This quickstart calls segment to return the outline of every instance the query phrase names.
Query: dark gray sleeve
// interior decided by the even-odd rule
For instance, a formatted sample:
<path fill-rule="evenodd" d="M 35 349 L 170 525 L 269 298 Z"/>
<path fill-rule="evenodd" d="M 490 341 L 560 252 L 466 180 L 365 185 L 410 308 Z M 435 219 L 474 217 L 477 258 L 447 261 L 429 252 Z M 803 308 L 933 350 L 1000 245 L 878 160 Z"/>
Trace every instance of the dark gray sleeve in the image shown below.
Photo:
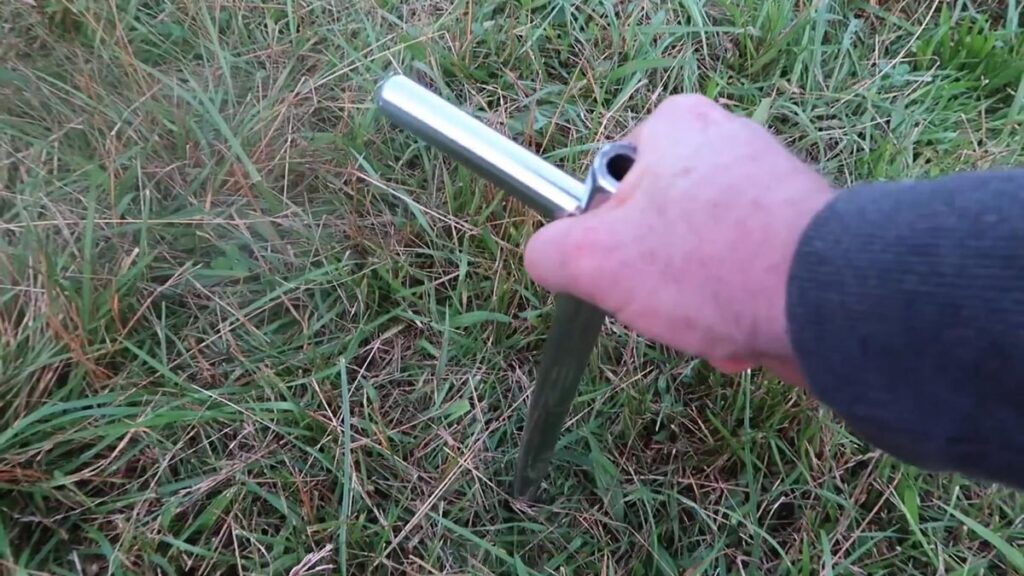
<path fill-rule="evenodd" d="M 926 469 L 954 471 L 1024 489 L 1024 169 L 957 174 L 935 180 L 862 185 L 839 193 L 813 220 L 800 241 L 789 278 L 787 304 L 790 337 L 812 394 L 836 412 L 854 433 L 896 457 Z"/>

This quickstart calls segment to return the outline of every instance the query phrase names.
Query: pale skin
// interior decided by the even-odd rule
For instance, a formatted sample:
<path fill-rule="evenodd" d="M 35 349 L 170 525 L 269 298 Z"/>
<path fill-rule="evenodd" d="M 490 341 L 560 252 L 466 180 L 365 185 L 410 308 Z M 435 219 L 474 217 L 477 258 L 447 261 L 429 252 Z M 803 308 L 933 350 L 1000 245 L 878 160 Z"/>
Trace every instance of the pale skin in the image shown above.
<path fill-rule="evenodd" d="M 669 97 L 626 138 L 637 146 L 637 159 L 614 198 L 587 214 L 558 220 L 541 228 L 526 245 L 525 266 L 534 280 L 551 291 L 571 293 L 601 307 L 636 333 L 688 354 L 703 357 L 723 371 L 734 372 L 762 365 L 796 386 L 805 385 L 786 332 L 785 296 L 788 274 L 801 233 L 834 193 L 826 180 L 790 152 L 772 134 L 754 122 L 731 113 L 709 99 L 693 94 Z"/>

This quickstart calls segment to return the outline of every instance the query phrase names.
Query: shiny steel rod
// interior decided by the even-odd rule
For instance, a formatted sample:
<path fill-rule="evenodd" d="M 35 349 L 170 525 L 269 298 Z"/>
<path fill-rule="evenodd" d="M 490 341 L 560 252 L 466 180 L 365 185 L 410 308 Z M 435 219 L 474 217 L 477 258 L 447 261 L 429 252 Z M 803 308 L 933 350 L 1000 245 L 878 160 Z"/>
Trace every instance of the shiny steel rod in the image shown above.
<path fill-rule="evenodd" d="M 583 183 L 550 164 L 525 148 L 508 139 L 457 107 L 405 76 L 393 75 L 379 84 L 374 97 L 377 107 L 393 122 L 428 143 L 449 154 L 468 167 L 525 203 L 546 218 L 553 218 L 582 211 L 588 203 L 588 191 Z"/>

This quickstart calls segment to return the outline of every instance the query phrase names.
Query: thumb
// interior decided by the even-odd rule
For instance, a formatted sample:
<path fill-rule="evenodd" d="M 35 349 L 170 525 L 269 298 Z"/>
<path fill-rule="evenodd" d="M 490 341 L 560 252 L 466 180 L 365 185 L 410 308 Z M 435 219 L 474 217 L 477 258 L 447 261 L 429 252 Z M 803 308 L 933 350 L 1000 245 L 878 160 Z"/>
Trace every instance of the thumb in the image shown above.
<path fill-rule="evenodd" d="M 613 302 L 606 301 L 615 292 L 611 284 L 614 280 L 616 241 L 613 237 L 620 228 L 612 221 L 618 219 L 617 207 L 603 206 L 598 209 L 581 215 L 563 218 L 547 224 L 537 231 L 527 244 L 524 256 L 527 272 L 534 281 L 552 292 L 572 294 L 610 311 Z"/>
<path fill-rule="evenodd" d="M 566 217 L 549 223 L 537 230 L 527 243 L 524 255 L 524 263 L 529 276 L 536 282 L 548 290 L 555 292 L 565 291 L 571 283 L 568 277 L 568 268 L 572 260 L 568 247 L 574 243 L 569 240 L 576 237 L 577 217 Z"/>

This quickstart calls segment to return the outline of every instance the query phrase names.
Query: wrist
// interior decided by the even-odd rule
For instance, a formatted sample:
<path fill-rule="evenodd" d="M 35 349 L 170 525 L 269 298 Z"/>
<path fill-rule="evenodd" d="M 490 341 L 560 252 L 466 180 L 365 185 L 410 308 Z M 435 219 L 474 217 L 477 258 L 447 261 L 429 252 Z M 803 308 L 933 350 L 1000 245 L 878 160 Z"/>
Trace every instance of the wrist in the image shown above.
<path fill-rule="evenodd" d="M 751 294 L 750 298 L 760 299 L 765 305 L 758 307 L 761 313 L 754 327 L 754 348 L 759 356 L 767 358 L 791 358 L 794 354 L 788 331 L 786 308 L 786 294 L 795 255 L 804 233 L 817 214 L 827 205 L 834 195 L 828 183 L 816 173 L 812 172 L 791 194 L 787 194 L 777 206 L 775 217 L 765 213 L 766 225 L 771 227 L 771 241 L 765 242 L 767 250 L 759 272 L 764 276 L 757 282 L 751 282 L 750 287 L 756 290 L 759 286 L 761 295 Z"/>

